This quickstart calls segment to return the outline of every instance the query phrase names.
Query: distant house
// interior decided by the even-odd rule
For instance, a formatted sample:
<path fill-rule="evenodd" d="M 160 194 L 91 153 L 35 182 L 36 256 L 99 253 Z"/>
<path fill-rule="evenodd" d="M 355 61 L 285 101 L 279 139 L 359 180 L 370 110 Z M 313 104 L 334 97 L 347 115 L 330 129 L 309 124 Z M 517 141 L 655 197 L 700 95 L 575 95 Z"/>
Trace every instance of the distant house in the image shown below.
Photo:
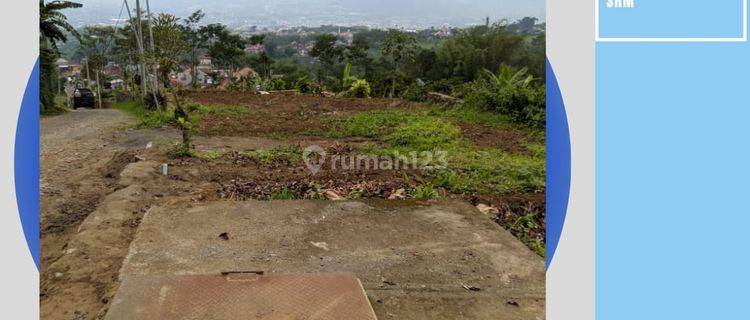
<path fill-rule="evenodd" d="M 246 66 L 234 73 L 234 77 L 237 81 L 243 78 L 252 77 L 256 77 L 259 75 L 258 72 L 251 68 Z"/>
<path fill-rule="evenodd" d="M 176 73 L 171 76 L 171 81 L 172 85 L 180 87 L 185 87 L 192 86 L 193 82 L 193 75 L 191 67 L 186 67 L 181 71 Z M 213 85 L 213 78 L 207 73 L 198 68 L 196 73 L 197 83 L 198 87 L 203 88 Z"/>
<path fill-rule="evenodd" d="M 214 65 L 213 65 L 211 57 L 207 55 L 203 55 L 199 60 L 199 63 L 197 67 L 197 70 L 205 74 L 211 74 L 216 72 L 217 71 Z"/>
<path fill-rule="evenodd" d="M 60 77 L 67 78 L 79 77 L 81 72 L 81 66 L 79 65 L 70 63 L 68 60 L 61 58 L 56 61 L 59 71 Z"/>
<path fill-rule="evenodd" d="M 347 44 L 351 44 L 353 43 L 354 35 L 355 34 L 350 31 L 346 31 L 348 32 L 339 33 L 338 35 L 342 40 L 344 42 Z"/>
<path fill-rule="evenodd" d="M 110 77 L 117 78 L 123 77 L 123 68 L 118 64 L 110 62 L 104 67 L 102 71 L 105 75 Z"/>
<path fill-rule="evenodd" d="M 440 30 L 435 33 L 434 35 L 437 37 L 448 37 L 452 36 L 452 32 L 453 33 L 449 25 L 443 25 Z"/>

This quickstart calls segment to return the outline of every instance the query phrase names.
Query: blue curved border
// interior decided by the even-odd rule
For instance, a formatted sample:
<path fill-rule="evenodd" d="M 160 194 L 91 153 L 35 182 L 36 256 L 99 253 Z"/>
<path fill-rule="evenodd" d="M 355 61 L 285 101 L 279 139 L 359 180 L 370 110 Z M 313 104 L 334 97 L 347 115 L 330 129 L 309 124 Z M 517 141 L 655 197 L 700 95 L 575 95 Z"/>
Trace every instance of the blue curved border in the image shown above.
<path fill-rule="evenodd" d="M 21 223 L 30 252 L 38 270 L 40 265 L 40 235 L 39 224 L 40 204 L 39 171 L 40 121 L 39 117 L 40 97 L 39 59 L 37 59 L 25 90 L 17 125 L 14 160 L 14 176 L 16 197 Z"/>
<path fill-rule="evenodd" d="M 560 239 L 566 215 L 569 200 L 571 175 L 571 158 L 570 135 L 566 111 L 559 86 L 550 62 L 546 60 L 547 102 L 547 124 L 546 128 L 547 156 L 547 179 L 546 183 L 547 197 L 546 205 L 547 217 L 547 231 L 546 235 L 547 253 L 547 269 L 551 265 Z"/>

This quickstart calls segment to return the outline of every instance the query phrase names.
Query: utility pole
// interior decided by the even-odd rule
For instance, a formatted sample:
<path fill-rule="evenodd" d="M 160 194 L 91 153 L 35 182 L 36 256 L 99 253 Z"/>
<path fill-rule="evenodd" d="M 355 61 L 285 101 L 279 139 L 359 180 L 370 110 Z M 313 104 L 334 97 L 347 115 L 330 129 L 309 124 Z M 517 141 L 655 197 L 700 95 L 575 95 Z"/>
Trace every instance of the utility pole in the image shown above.
<path fill-rule="evenodd" d="M 95 74 L 96 78 L 97 88 L 97 98 L 99 109 L 102 109 L 102 103 L 101 99 L 102 99 L 100 86 L 99 71 L 97 70 Z"/>
<path fill-rule="evenodd" d="M 138 43 L 139 57 L 140 64 L 139 65 L 141 75 L 142 97 L 145 97 L 147 89 L 146 75 L 146 71 L 144 57 L 143 33 L 142 24 L 141 9 L 140 4 L 140 0 L 135 0 L 136 4 L 136 26 L 135 24 L 137 43 Z"/>
<path fill-rule="evenodd" d="M 135 34 L 136 42 L 140 53 L 142 50 L 142 45 L 138 30 L 137 25 L 134 24 L 134 20 L 127 0 L 123 0 L 127 13 L 128 11 L 128 16 L 131 22 L 131 26 Z M 145 102 L 144 101 L 145 93 L 145 86 L 143 80 L 143 73 L 141 72 L 141 83 L 142 87 L 141 94 L 141 103 Z M 141 64 L 139 64 L 139 72 L 142 71 Z"/>
<path fill-rule="evenodd" d="M 89 88 L 90 78 L 90 70 L 88 61 L 88 57 L 85 58 L 86 76 L 86 83 L 85 87 Z"/>
<path fill-rule="evenodd" d="M 149 29 L 150 39 L 151 52 L 155 54 L 155 48 L 153 30 L 153 24 L 152 15 L 150 9 L 150 4 L 149 0 L 146 0 L 146 7 L 148 18 L 148 25 Z M 152 68 L 152 70 L 154 73 L 152 92 L 157 109 L 161 109 L 157 94 L 158 92 L 158 79 L 157 75 L 158 71 L 158 67 L 154 65 Z"/>

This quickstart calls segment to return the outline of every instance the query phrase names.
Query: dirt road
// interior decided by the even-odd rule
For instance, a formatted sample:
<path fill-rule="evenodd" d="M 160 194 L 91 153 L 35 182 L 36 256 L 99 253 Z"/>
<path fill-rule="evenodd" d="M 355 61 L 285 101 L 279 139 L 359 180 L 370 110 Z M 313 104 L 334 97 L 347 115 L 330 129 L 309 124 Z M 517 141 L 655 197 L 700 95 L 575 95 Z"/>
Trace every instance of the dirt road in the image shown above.
<path fill-rule="evenodd" d="M 66 231 L 81 222 L 94 208 L 99 199 L 105 194 L 110 183 L 106 170 L 115 168 L 105 168 L 119 150 L 107 148 L 113 141 L 117 132 L 133 122 L 133 118 L 118 110 L 106 109 L 104 110 L 78 110 L 54 117 L 41 119 L 41 148 L 40 167 L 41 209 L 41 230 L 43 241 L 43 265 L 59 253 L 54 248 L 65 243 Z"/>
<path fill-rule="evenodd" d="M 114 147 L 113 143 L 122 130 L 133 123 L 133 119 L 128 115 L 118 110 L 107 109 L 103 110 L 78 110 L 61 115 L 42 119 L 40 170 L 41 206 L 41 235 L 42 249 L 41 292 L 40 299 L 43 312 L 53 306 L 47 301 L 63 286 L 59 283 L 61 279 L 48 271 L 49 267 L 62 257 L 72 237 L 74 237 L 80 225 L 106 195 L 114 191 L 116 179 L 120 172 L 133 156 L 122 148 Z"/>

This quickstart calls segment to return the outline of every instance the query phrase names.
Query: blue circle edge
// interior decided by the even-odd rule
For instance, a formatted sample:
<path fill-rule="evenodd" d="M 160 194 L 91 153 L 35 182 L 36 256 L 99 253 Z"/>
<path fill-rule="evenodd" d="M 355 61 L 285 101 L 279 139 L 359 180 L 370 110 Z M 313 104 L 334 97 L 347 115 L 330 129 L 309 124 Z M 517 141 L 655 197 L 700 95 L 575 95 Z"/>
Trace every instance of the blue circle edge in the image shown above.
<path fill-rule="evenodd" d="M 40 62 L 37 58 L 25 90 L 17 124 L 14 151 L 14 176 L 16 199 L 22 226 L 29 250 L 38 270 L 40 266 L 40 176 L 39 172 L 40 142 L 40 76 Z"/>
<path fill-rule="evenodd" d="M 570 194 L 571 172 L 571 149 L 569 125 L 563 99 L 552 65 L 547 58 L 546 65 L 547 107 L 546 144 L 547 161 L 546 200 L 547 222 L 546 238 L 547 250 L 546 261 L 548 270 L 554 258 L 561 236 L 566 217 Z"/>

